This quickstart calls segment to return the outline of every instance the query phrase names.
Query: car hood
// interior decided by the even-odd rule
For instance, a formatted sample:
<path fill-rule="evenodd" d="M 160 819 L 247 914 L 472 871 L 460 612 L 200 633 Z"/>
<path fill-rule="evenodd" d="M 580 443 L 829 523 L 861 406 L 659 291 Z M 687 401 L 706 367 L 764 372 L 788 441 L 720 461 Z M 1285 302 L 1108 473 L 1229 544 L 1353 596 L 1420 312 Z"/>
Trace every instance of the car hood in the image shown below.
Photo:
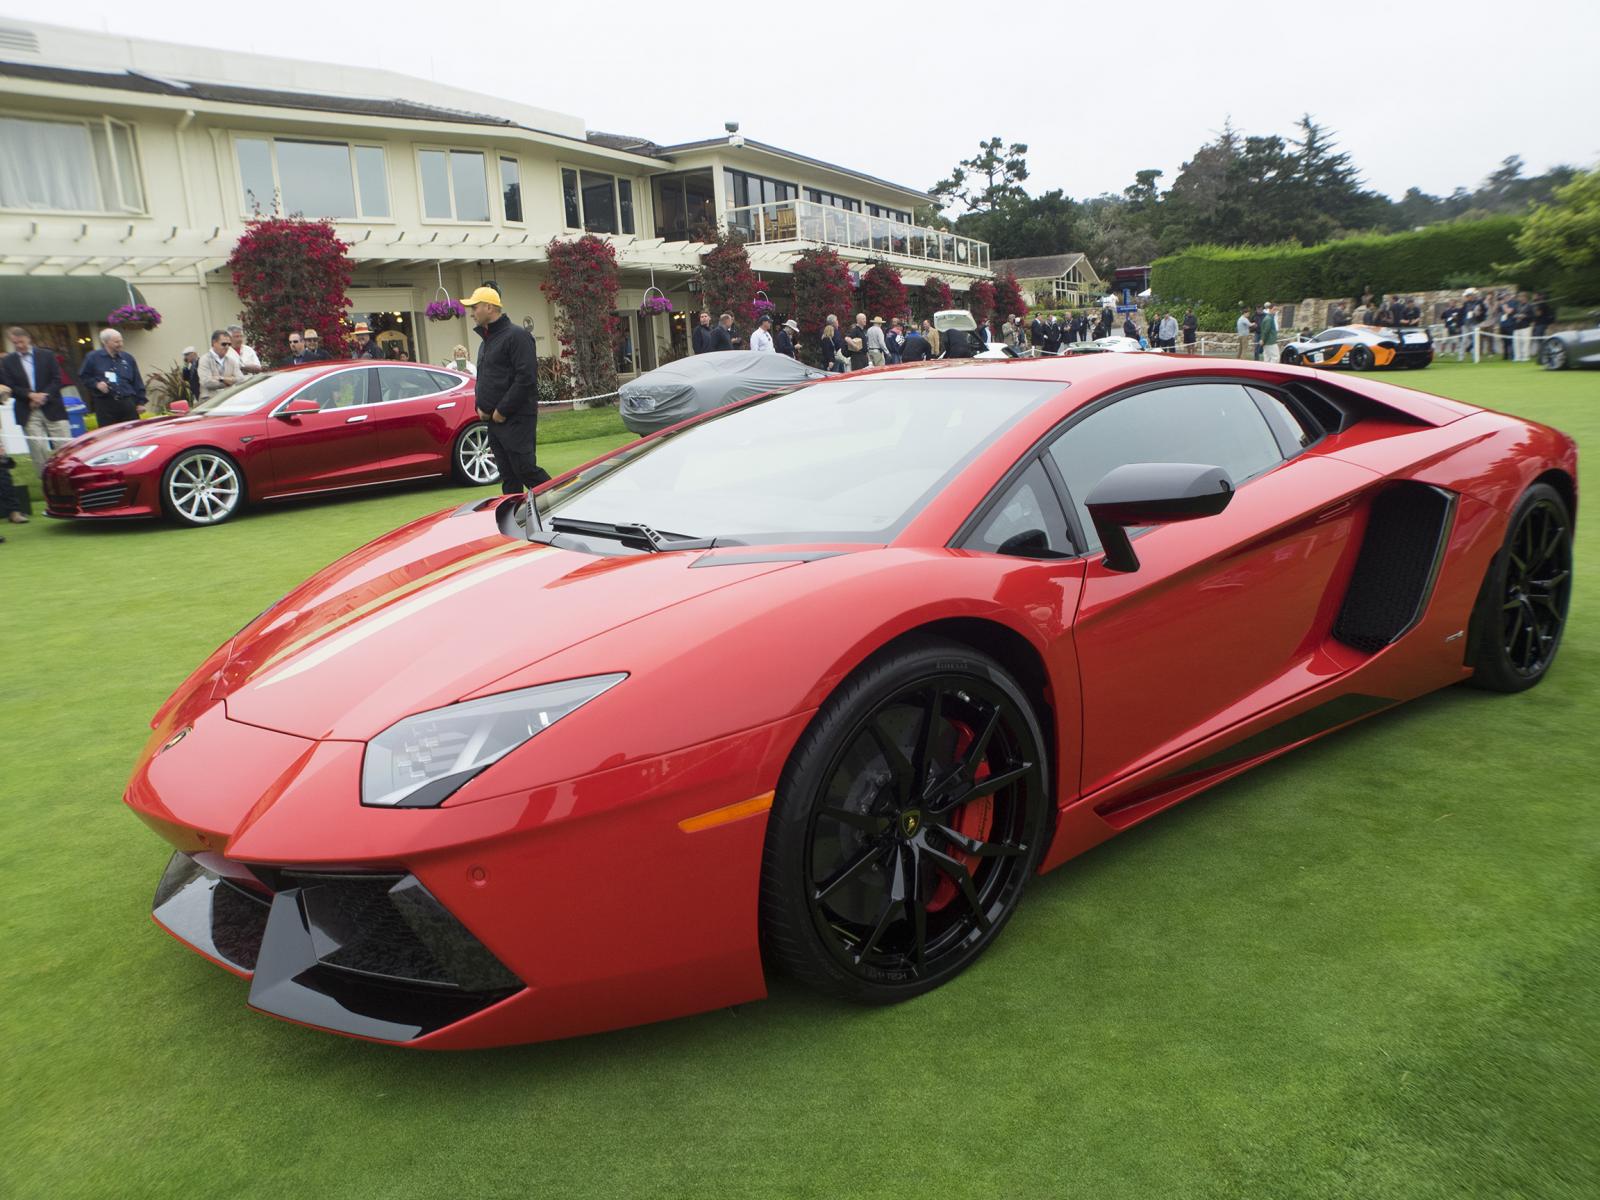
<path fill-rule="evenodd" d="M 491 504 L 417 521 L 338 561 L 240 631 L 210 697 L 224 700 L 229 719 L 309 738 L 366 740 L 407 715 L 453 703 L 541 660 L 633 620 L 790 565 L 782 562 L 743 562 L 707 569 L 694 567 L 699 551 L 602 557 L 508 538 L 496 527 Z M 617 661 L 605 669 L 626 672 L 631 664 Z"/>
<path fill-rule="evenodd" d="M 65 444 L 59 452 L 80 460 L 127 447 L 187 437 L 196 425 L 205 425 L 215 428 L 234 423 L 241 419 L 240 415 L 213 417 L 197 415 L 155 417 L 120 423 L 101 429 L 92 430 Z M 243 414 L 246 420 L 259 420 L 259 414 Z"/>

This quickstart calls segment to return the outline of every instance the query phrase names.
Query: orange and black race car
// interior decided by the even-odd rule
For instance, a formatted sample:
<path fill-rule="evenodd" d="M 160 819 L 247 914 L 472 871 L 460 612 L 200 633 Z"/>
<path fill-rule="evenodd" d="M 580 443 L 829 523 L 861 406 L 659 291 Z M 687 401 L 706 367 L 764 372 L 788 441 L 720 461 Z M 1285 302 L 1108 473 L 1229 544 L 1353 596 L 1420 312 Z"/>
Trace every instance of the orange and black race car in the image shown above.
<path fill-rule="evenodd" d="M 1330 328 L 1308 339 L 1285 344 L 1281 349 L 1280 362 L 1321 367 L 1349 367 L 1359 371 L 1377 368 L 1419 368 L 1428 366 L 1434 359 L 1434 347 L 1431 335 L 1424 329 L 1399 329 L 1360 325 Z"/>

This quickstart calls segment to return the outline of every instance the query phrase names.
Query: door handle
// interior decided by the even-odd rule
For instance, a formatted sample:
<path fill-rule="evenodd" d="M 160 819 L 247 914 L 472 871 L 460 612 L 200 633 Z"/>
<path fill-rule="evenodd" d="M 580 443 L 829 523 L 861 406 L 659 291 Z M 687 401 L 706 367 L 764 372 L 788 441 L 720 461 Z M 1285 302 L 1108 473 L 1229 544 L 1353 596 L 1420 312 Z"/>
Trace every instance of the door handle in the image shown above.
<path fill-rule="evenodd" d="M 440 403 L 436 405 L 436 410 L 442 410 L 454 408 L 457 402 L 451 401 L 449 402 Z"/>
<path fill-rule="evenodd" d="M 346 423 L 355 423 L 367 420 L 368 414 L 361 414 L 346 418 Z"/>

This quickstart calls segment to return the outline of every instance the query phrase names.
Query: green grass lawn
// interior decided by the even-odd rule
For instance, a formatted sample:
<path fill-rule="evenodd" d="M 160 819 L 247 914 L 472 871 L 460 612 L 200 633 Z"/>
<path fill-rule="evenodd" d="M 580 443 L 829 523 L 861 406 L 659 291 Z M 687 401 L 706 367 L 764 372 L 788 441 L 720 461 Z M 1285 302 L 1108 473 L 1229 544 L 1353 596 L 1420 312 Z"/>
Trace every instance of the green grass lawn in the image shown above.
<path fill-rule="evenodd" d="M 1590 513 L 1579 527 L 1579 590 L 1560 663 L 1542 686 L 1519 698 L 1452 688 L 1294 754 L 1194 800 L 1034 882 L 1015 922 L 980 965 L 944 989 L 895 1010 L 860 1010 L 813 998 L 780 981 L 766 1003 L 577 1041 L 453 1056 L 408 1053 L 288 1026 L 247 1011 L 244 984 L 175 944 L 148 921 L 149 900 L 168 851 L 119 801 L 153 709 L 207 652 L 308 572 L 403 521 L 473 494 L 439 485 L 300 504 L 197 532 L 154 523 L 104 528 L 34 520 L 0 548 L 0 655 L 7 691 L 0 853 L 0 1196 L 629 1196 L 1336 1197 L 1595 1197 L 1600 1171 L 1600 702 L 1600 621 L 1587 577 L 1600 567 L 1600 528 Z M 1600 373 L 1551 375 L 1524 364 L 1441 365 L 1400 381 L 1545 421 L 1600 444 Z M 541 457 L 555 471 L 627 439 L 613 418 L 581 413 L 583 440 L 549 442 Z"/>

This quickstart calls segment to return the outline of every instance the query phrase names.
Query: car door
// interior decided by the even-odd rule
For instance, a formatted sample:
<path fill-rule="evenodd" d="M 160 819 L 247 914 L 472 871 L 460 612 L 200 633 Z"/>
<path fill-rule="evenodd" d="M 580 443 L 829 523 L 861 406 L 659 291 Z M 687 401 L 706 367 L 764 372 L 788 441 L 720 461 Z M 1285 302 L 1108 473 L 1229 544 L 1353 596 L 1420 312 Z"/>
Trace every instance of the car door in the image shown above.
<path fill-rule="evenodd" d="M 1069 510 L 1091 552 L 1074 627 L 1083 700 L 1082 789 L 1088 794 L 1323 680 L 1340 667 L 1325 645 L 1346 573 L 1357 506 L 1351 501 L 1377 477 L 1359 467 L 1304 451 L 1321 431 L 1287 399 L 1256 387 L 1212 378 L 1179 380 L 1110 398 L 1075 418 L 1048 446 L 1069 496 Z M 1123 573 L 1106 567 L 1084 501 L 1095 484 L 1112 468 L 1133 462 L 1190 462 L 1226 468 L 1237 489 L 1227 509 L 1215 516 L 1133 532 L 1139 569 Z"/>
<path fill-rule="evenodd" d="M 274 480 L 274 495 L 355 485 L 380 478 L 378 432 L 369 400 L 373 370 L 369 365 L 353 366 L 321 376 L 275 406 L 269 425 L 269 448 Z M 289 415 L 282 410 L 293 399 L 315 399 L 319 412 Z"/>
<path fill-rule="evenodd" d="M 472 407 L 467 380 L 451 373 L 414 365 L 386 364 L 376 367 L 378 393 L 374 413 L 383 468 L 388 477 L 403 478 L 447 470 L 455 432 L 460 426 L 463 411 Z"/>

